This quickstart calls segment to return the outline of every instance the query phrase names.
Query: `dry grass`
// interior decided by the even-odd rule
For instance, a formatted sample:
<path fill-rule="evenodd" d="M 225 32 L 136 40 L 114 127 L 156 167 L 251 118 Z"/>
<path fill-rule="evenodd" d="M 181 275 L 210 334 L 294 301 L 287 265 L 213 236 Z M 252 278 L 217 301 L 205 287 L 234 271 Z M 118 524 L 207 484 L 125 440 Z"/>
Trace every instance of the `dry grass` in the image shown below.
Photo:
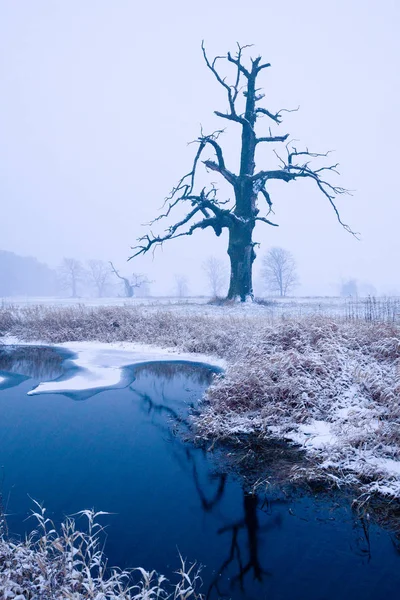
<path fill-rule="evenodd" d="M 195 565 L 188 566 L 182 558 L 175 583 L 170 583 L 164 576 L 140 568 L 129 571 L 108 568 L 102 549 L 101 538 L 102 529 L 97 518 L 105 513 L 88 510 L 82 511 L 78 515 L 87 518 L 87 526 L 85 530 L 79 529 L 74 518 L 66 518 L 59 532 L 46 514 L 45 508 L 35 502 L 35 508 L 31 515 L 36 519 L 37 527 L 24 542 L 12 542 L 0 528 L 0 597 L 5 599 L 24 600 L 53 600 L 57 598 L 65 600 L 157 600 L 169 598 L 176 600 L 199 600 L 203 597 L 198 591 L 201 582 L 199 572 Z"/>
<path fill-rule="evenodd" d="M 94 340 L 106 342 L 133 341 L 227 358 L 228 366 L 223 376 L 217 376 L 207 393 L 199 415 L 193 418 L 200 439 L 245 441 L 253 455 L 257 455 L 257 440 L 285 438 L 300 444 L 312 459 L 296 465 L 285 464 L 288 481 L 311 480 L 355 487 L 362 493 L 361 506 L 371 506 L 371 497 L 377 494 L 400 499 L 400 335 L 391 305 L 380 313 L 377 307 L 366 306 L 366 313 L 351 313 L 344 318 L 319 316 L 278 319 L 271 319 L 269 313 L 238 311 L 229 313 L 197 314 L 141 307 L 88 307 L 54 308 L 50 307 L 0 308 L 0 333 L 17 336 L 21 340 L 36 340 L 51 343 Z M 199 573 L 182 563 L 176 584 L 169 584 L 164 577 L 139 569 L 140 581 L 133 582 L 131 572 L 108 569 L 100 545 L 101 530 L 92 511 L 82 511 L 88 520 L 88 531 L 81 532 L 73 519 L 67 519 L 59 533 L 47 519 L 43 508 L 38 506 L 35 512 L 39 527 L 25 542 L 14 543 L 0 530 L 0 597 L 19 599 L 49 598 L 112 600 L 150 600 L 169 597 L 179 600 L 198 598 Z"/>
<path fill-rule="evenodd" d="M 358 484 L 364 492 L 377 492 L 400 497 L 400 436 L 399 432 L 400 412 L 400 379 L 399 375 L 400 339 L 398 327 L 387 323 L 350 322 L 323 318 L 308 318 L 264 326 L 260 324 L 257 332 L 231 361 L 224 375 L 217 378 L 207 392 L 207 401 L 197 423 L 199 436 L 226 439 L 235 434 L 257 434 L 262 437 L 284 437 L 300 444 L 316 462 L 321 475 L 340 482 Z M 299 472 L 294 471 L 293 476 L 298 478 Z M 315 465 L 308 467 L 315 473 Z"/>
<path fill-rule="evenodd" d="M 264 437 L 274 436 L 291 440 L 303 446 L 325 477 L 360 485 L 364 492 L 378 492 L 400 497 L 400 402 L 400 342 L 399 327 L 389 316 L 394 314 L 393 305 L 383 310 L 368 305 L 363 318 L 329 317 L 315 315 L 298 318 L 271 319 L 268 311 L 242 309 L 225 314 L 218 310 L 204 313 L 201 306 L 196 314 L 149 307 L 76 307 L 64 308 L 40 307 L 17 308 L 3 307 L 0 311 L 0 331 L 25 340 L 39 340 L 52 343 L 93 340 L 106 341 L 133 341 L 178 348 L 183 351 L 213 355 L 227 359 L 228 367 L 224 375 L 217 378 L 208 391 L 200 416 L 195 419 L 198 436 L 215 439 L 229 439 L 238 434 L 254 434 Z"/>
<path fill-rule="evenodd" d="M 226 317 L 220 315 L 184 314 L 162 309 L 131 307 L 89 307 L 80 305 L 65 308 L 43 306 L 25 307 L 0 307 L 0 335 L 12 335 L 22 340 L 55 343 L 74 341 L 98 340 L 103 342 L 130 341 L 148 343 L 165 347 L 177 347 L 186 352 L 193 352 L 223 356 L 229 356 L 234 353 L 238 342 L 243 344 L 250 333 L 257 329 L 257 318 L 230 315 Z"/>

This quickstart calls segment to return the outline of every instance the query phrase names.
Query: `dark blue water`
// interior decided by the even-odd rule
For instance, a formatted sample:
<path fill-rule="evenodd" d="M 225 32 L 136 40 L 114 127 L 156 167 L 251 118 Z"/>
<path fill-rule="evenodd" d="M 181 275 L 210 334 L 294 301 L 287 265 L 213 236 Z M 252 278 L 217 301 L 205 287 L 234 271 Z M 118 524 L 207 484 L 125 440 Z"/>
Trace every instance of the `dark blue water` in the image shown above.
<path fill-rule="evenodd" d="M 5 354 L 0 351 L 0 374 L 7 374 L 7 380 L 0 385 L 0 462 L 3 474 L 2 491 L 7 501 L 8 523 L 11 533 L 21 535 L 33 525 L 26 518 L 32 505 L 29 496 L 45 503 L 50 516 L 57 521 L 84 508 L 94 508 L 114 513 L 102 519 L 108 524 L 106 550 L 110 563 L 123 567 L 140 566 L 170 575 L 179 565 L 178 553 L 203 565 L 204 592 L 211 598 L 221 597 L 283 600 L 379 599 L 397 597 L 400 586 L 400 557 L 391 534 L 371 524 L 366 532 L 345 500 L 307 496 L 292 498 L 276 490 L 272 496 L 246 494 L 240 481 L 225 473 L 214 456 L 184 441 L 188 405 L 195 405 L 211 380 L 212 372 L 204 366 L 185 363 L 157 363 L 125 369 L 126 387 L 70 397 L 60 394 L 26 395 L 40 381 L 65 376 L 66 356 L 45 348 L 26 348 Z"/>

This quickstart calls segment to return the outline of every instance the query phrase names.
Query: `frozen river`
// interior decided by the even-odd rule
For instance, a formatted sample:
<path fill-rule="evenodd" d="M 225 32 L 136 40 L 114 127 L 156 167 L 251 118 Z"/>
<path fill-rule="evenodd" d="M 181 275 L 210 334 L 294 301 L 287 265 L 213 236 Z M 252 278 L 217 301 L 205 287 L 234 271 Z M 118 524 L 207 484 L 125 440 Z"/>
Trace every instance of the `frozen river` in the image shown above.
<path fill-rule="evenodd" d="M 103 387 L 93 384 L 80 387 L 75 383 L 84 380 L 85 370 L 73 363 L 71 352 L 43 347 L 17 347 L 0 349 L 0 459 L 3 496 L 7 499 L 8 527 L 13 535 L 22 535 L 34 525 L 26 518 L 32 505 L 29 496 L 45 503 L 51 518 L 58 522 L 66 515 L 91 507 L 113 513 L 102 520 L 107 523 L 106 552 L 110 565 L 154 569 L 169 576 L 179 565 L 178 550 L 184 557 L 202 564 L 203 592 L 211 597 L 294 600 L 381 599 L 396 596 L 400 585 L 400 564 L 399 543 L 393 535 L 372 524 L 367 527 L 355 517 L 347 501 L 339 496 L 323 497 L 310 495 L 288 496 L 277 488 L 265 495 L 260 488 L 258 494 L 249 493 L 241 479 L 230 474 L 211 453 L 195 447 L 186 439 L 188 411 L 195 406 L 213 377 L 213 369 L 203 364 L 180 361 L 161 361 L 132 365 L 124 364 L 118 384 L 107 387 L 100 372 L 95 372 Z M 61 379 L 61 384 L 37 387 L 39 383 Z"/>

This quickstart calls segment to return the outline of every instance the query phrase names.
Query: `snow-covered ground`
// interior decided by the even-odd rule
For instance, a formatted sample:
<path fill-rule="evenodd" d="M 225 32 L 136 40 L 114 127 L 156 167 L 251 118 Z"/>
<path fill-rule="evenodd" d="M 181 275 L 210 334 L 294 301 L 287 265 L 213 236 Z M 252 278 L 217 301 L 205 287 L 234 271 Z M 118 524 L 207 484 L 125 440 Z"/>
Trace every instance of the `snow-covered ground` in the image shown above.
<path fill-rule="evenodd" d="M 387 320 L 400 319 L 400 298 L 394 297 L 382 297 L 374 299 L 366 298 L 320 297 L 288 297 L 282 298 L 273 296 L 261 299 L 264 303 L 239 304 L 218 306 L 209 304 L 210 298 L 206 297 L 190 297 L 186 298 L 168 297 L 127 298 L 123 297 L 101 298 L 84 297 L 80 298 L 45 297 L 14 297 L 0 298 L 0 306 L 29 307 L 39 306 L 56 307 L 74 307 L 78 306 L 97 307 L 135 307 L 156 310 L 161 307 L 168 310 L 196 314 L 245 314 L 249 315 L 266 314 L 272 318 L 313 315 L 338 316 L 354 318 L 374 317 L 383 317 Z"/>
<path fill-rule="evenodd" d="M 127 306 L 35 306 L 0 309 L 0 331 L 21 339 L 65 346 L 77 353 L 76 364 L 82 368 L 68 381 L 44 382 L 35 392 L 96 389 L 119 384 L 124 365 L 170 358 L 227 365 L 224 378 L 218 378 L 208 391 L 208 403 L 197 421 L 199 436 L 228 439 L 238 433 L 272 434 L 299 444 L 314 459 L 310 465 L 328 479 L 355 484 L 368 493 L 377 491 L 400 499 L 400 378 L 400 330 L 384 307 L 398 307 L 394 299 L 366 305 L 367 309 L 379 311 L 370 321 L 363 311 L 355 318 L 343 311 L 354 310 L 354 302 L 341 299 L 325 299 L 326 312 L 319 309 L 321 299 L 282 300 L 272 305 L 254 304 L 219 306 L 192 302 L 140 304 L 138 299 Z M 277 305 L 283 318 L 275 319 Z M 11 343 L 13 338 L 5 337 L 2 342 Z M 330 312 L 335 305 L 337 309 L 333 317 Z"/>
<path fill-rule="evenodd" d="M 203 304 L 208 302 L 209 298 L 205 297 L 183 298 L 173 297 L 135 297 L 131 298 L 121 297 L 106 297 L 102 298 L 90 297 L 81 297 L 77 298 L 67 297 L 45 297 L 25 296 L 1 297 L 0 302 L 3 306 L 18 306 L 22 307 L 27 306 L 57 306 L 61 307 L 83 305 L 92 307 L 105 306 L 128 306 L 167 305 L 178 304 L 182 305 L 193 304 Z"/>
<path fill-rule="evenodd" d="M 54 381 L 43 381 L 33 390 L 27 393 L 31 395 L 46 393 L 78 391 L 118 387 L 123 384 L 123 367 L 149 362 L 175 360 L 209 364 L 222 368 L 227 364 L 223 359 L 199 354 L 192 354 L 180 352 L 175 348 L 163 349 L 149 345 L 125 342 L 119 343 L 83 342 L 71 342 L 55 346 L 73 352 L 75 356 L 71 361 L 74 367 L 79 367 L 77 371 L 73 370 L 68 378 Z M 8 339 L 8 343 L 18 344 L 18 340 Z"/>

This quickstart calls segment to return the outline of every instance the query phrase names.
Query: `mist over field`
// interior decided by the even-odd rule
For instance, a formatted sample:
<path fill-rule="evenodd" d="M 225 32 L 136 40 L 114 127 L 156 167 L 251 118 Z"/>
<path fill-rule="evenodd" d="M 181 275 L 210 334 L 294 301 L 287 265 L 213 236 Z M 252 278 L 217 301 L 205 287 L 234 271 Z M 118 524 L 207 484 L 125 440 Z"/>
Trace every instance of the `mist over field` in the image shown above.
<path fill-rule="evenodd" d="M 400 3 L 396 0 L 213 1 L 57 0 L 0 0 L 0 419 L 0 598 L 58 600 L 246 600 L 253 598 L 292 600 L 378 600 L 397 597 L 400 584 L 400 255 L 397 149 L 400 127 L 399 111 Z"/>
<path fill-rule="evenodd" d="M 352 196 L 342 196 L 337 201 L 343 220 L 361 235 L 359 242 L 339 226 L 331 207 L 311 182 L 272 183 L 276 228 L 257 223 L 254 238 L 256 242 L 255 287 L 260 295 L 261 256 L 272 246 L 284 247 L 296 257 L 299 274 L 298 295 L 338 295 L 341 282 L 354 278 L 362 285 L 371 285 L 381 294 L 399 294 L 400 282 L 392 260 L 399 253 L 397 185 L 390 166 L 397 152 L 399 88 L 397 73 L 399 46 L 397 26 L 400 8 L 396 1 L 386 0 L 382 3 L 338 0 L 326 7 L 317 1 L 277 3 L 250 2 L 246 9 L 237 1 L 189 5 L 179 0 L 153 5 L 127 1 L 61 2 L 42 1 L 18 3 L 3 0 L 0 4 L 0 74 L 4 91 L 0 99 L 0 191 L 1 197 L 0 248 L 57 267 L 64 258 L 111 260 L 127 275 L 144 272 L 152 283 L 153 294 L 174 294 L 176 274 L 186 276 L 191 295 L 206 293 L 207 284 L 201 266 L 206 256 L 215 256 L 228 266 L 226 231 L 217 239 L 209 229 L 165 244 L 163 248 L 126 264 L 137 238 L 149 230 L 142 226 L 158 216 L 164 199 L 183 173 L 189 172 L 196 147 L 187 143 L 200 135 L 200 125 L 208 132 L 227 125 L 224 142 L 227 163 L 234 169 L 238 161 L 239 141 L 236 123 L 222 123 L 212 112 L 225 109 L 225 94 L 205 65 L 200 46 L 203 38 L 210 56 L 235 51 L 236 43 L 254 44 L 253 56 L 259 53 L 273 65 L 259 77 L 271 110 L 300 107 L 299 112 L 287 113 L 278 129 L 314 152 L 335 151 L 331 161 L 341 163 L 335 183 L 354 191 Z M 276 163 L 269 149 L 262 150 L 259 165 Z M 172 223 L 160 222 L 153 227 L 156 234 Z M 267 134 L 268 125 L 264 120 L 262 126 Z"/>

